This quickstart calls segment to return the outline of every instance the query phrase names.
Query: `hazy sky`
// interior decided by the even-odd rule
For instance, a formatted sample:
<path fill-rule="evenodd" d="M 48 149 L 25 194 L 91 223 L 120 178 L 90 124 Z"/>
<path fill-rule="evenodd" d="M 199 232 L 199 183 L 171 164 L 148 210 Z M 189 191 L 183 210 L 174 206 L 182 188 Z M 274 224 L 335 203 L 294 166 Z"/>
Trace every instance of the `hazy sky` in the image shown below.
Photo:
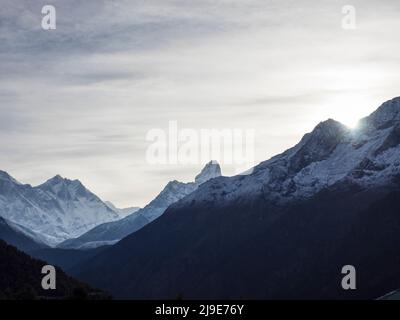
<path fill-rule="evenodd" d="M 1 0 L 0 26 L 0 167 L 21 181 L 35 185 L 57 174 L 73 179 L 77 178 L 99 196 L 120 206 L 144 205 L 156 195 L 169 180 L 191 181 L 204 164 L 155 166 L 146 161 L 147 133 L 154 128 L 168 129 L 168 121 L 177 121 L 179 127 L 195 129 L 255 129 L 255 164 L 289 148 L 323 119 L 332 118 L 351 124 L 356 119 L 367 115 L 386 100 L 400 95 L 400 2 L 396 0 L 370 1 L 302 0 L 248 0 L 244 1 L 206 0 L 107 1 L 103 0 L 67 1 Z M 57 17 L 57 30 L 46 31 L 41 28 L 41 9 L 44 4 L 55 5 Z M 343 5 L 353 5 L 356 10 L 356 30 L 342 28 Z M 222 164 L 223 172 L 228 175 L 233 173 L 232 166 Z"/>

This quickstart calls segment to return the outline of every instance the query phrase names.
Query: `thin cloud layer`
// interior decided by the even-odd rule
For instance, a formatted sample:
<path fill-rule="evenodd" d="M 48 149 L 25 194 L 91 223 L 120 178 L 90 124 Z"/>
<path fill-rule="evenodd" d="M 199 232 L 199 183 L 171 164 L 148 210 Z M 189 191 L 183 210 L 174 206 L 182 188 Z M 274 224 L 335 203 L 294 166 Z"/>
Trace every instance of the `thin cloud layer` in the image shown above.
<path fill-rule="evenodd" d="M 37 184 L 56 174 L 79 179 L 100 196 L 122 206 L 144 205 L 171 179 L 191 181 L 203 164 L 189 166 L 169 165 L 154 167 L 146 162 L 146 133 L 153 128 L 167 129 L 168 121 L 176 120 L 181 128 L 204 129 L 211 128 L 254 129 L 256 133 L 256 162 L 262 161 L 294 144 L 320 121 L 330 117 L 342 121 L 367 115 L 385 100 L 399 95 L 400 66 L 398 37 L 400 4 L 396 0 L 374 1 L 353 1 L 357 15 L 357 30 L 346 30 L 341 27 L 343 2 L 339 1 L 208 1 L 49 1 L 57 10 L 57 30 L 47 31 L 41 29 L 41 1 L 21 1 L 3 0 L 0 15 L 0 140 L 1 145 L 0 168 L 9 172 L 21 181 Z M 225 174 L 233 173 L 233 169 L 222 164 Z"/>

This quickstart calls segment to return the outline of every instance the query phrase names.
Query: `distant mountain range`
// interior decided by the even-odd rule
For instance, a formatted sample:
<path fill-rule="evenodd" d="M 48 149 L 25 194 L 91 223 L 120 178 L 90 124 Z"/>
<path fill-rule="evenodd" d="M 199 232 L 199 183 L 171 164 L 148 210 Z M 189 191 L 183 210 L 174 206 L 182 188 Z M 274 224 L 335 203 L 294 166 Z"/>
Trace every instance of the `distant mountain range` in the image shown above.
<path fill-rule="evenodd" d="M 114 244 L 121 239 L 140 229 L 162 215 L 165 210 L 172 204 L 178 201 L 193 192 L 203 183 L 217 177 L 221 176 L 221 170 L 218 163 L 212 161 L 208 163 L 196 177 L 194 182 L 185 183 L 177 181 L 170 181 L 158 196 L 142 209 L 136 211 L 132 214 L 120 220 L 99 225 L 86 233 L 75 239 L 70 239 L 63 242 L 57 247 L 64 248 L 68 248 L 87 249 L 105 245 Z"/>
<path fill-rule="evenodd" d="M 104 203 L 101 199 L 85 188 L 79 180 L 71 180 L 63 178 L 58 175 L 42 184 L 36 187 L 26 184 L 21 184 L 4 171 L 0 171 L 0 216 L 13 223 L 15 223 L 28 229 L 34 234 L 40 235 L 40 239 L 37 240 L 53 246 L 67 239 L 79 236 L 101 223 L 117 220 L 127 215 L 109 204 Z"/>
<path fill-rule="evenodd" d="M 332 119 L 319 124 L 311 133 L 305 135 L 298 145 L 275 157 L 258 165 L 247 175 L 216 178 L 204 183 L 185 197 L 169 206 L 163 215 L 153 222 L 82 264 L 74 268 L 74 274 L 92 284 L 110 291 L 117 297 L 143 299 L 173 298 L 177 297 L 214 299 L 219 298 L 237 299 L 242 298 L 272 299 L 287 298 L 300 299 L 377 298 L 400 287 L 400 99 L 396 98 L 383 104 L 377 111 L 361 121 L 357 130 L 350 130 Z M 344 265 L 355 265 L 357 272 L 357 290 L 343 290 L 340 285 L 342 277 L 341 270 Z"/>
<path fill-rule="evenodd" d="M 321 123 L 311 132 L 305 135 L 296 146 L 256 166 L 245 175 L 222 177 L 219 163 L 209 162 L 193 182 L 186 183 L 170 181 L 159 195 L 142 209 L 132 208 L 122 211 L 103 201 L 84 187 L 77 179 L 73 181 L 57 176 L 36 187 L 21 184 L 5 172 L 0 171 L 0 238 L 35 256 L 62 267 L 78 278 L 111 293 L 117 298 L 150 299 L 200 298 L 209 299 L 375 299 L 400 288 L 400 110 L 400 97 L 385 103 L 369 116 L 361 120 L 357 129 L 351 130 L 333 119 Z M 343 290 L 340 285 L 342 277 L 341 270 L 344 265 L 354 265 L 357 272 L 357 290 Z M 14 250 L 0 242 L 0 261 L 5 269 L 27 263 L 24 258 L 14 259 Z M 6 284 L 0 282 L 0 293 Z"/>
<path fill-rule="evenodd" d="M 0 170 L 0 217 L 6 218 L 7 223 L 19 229 L 35 242 L 53 247 L 88 249 L 112 244 L 149 223 L 161 215 L 169 205 L 179 200 L 192 192 L 205 181 L 221 175 L 220 166 L 216 163 L 210 162 L 196 178 L 195 182 L 187 183 L 171 181 L 160 194 L 143 209 L 136 207 L 121 209 L 114 206 L 111 202 L 102 200 L 83 186 L 79 180 L 69 180 L 58 175 L 35 188 L 28 184 L 22 184 L 5 172 Z"/>

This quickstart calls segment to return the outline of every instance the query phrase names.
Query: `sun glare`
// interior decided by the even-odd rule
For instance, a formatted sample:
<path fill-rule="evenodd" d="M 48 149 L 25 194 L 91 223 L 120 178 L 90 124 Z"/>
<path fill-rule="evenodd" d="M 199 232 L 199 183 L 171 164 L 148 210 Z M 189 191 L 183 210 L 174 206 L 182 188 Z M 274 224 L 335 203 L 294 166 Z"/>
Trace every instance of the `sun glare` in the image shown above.
<path fill-rule="evenodd" d="M 352 129 L 355 129 L 357 126 L 361 117 L 358 115 L 350 115 L 346 114 L 341 117 L 339 115 L 336 120 L 342 123 L 348 127 Z"/>
<path fill-rule="evenodd" d="M 329 113 L 327 116 L 340 122 L 352 129 L 356 128 L 358 124 L 360 119 L 368 115 L 372 111 L 371 106 L 371 102 L 369 99 L 347 95 L 339 97 L 333 98 L 327 105 L 327 110 L 325 110 Z"/>

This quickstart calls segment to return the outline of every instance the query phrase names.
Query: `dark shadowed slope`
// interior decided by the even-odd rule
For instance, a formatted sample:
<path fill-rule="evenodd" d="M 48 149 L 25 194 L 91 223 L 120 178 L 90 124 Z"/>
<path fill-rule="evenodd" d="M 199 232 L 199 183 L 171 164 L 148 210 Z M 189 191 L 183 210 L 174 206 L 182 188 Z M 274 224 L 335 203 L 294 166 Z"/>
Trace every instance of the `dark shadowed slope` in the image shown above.
<path fill-rule="evenodd" d="M 42 249 L 47 247 L 44 243 L 36 242 L 34 234 L 31 238 L 29 235 L 29 231 L 25 228 L 16 224 L 12 223 L 1 217 L 0 218 L 0 239 L 1 239 L 25 252 L 32 250 Z"/>
<path fill-rule="evenodd" d="M 174 298 L 181 295 L 187 298 L 331 298 L 376 298 L 400 286 L 400 200 L 400 189 L 359 191 L 357 186 L 339 185 L 335 189 L 324 191 L 313 199 L 284 209 L 275 208 L 263 201 L 236 205 L 232 207 L 218 208 L 193 206 L 189 212 L 184 208 L 172 208 L 158 221 L 122 241 L 113 248 L 101 254 L 84 267 L 81 274 L 82 278 L 121 297 L 138 298 Z M 352 293 L 340 289 L 341 268 L 348 264 L 356 266 L 358 273 L 358 289 Z"/>
<path fill-rule="evenodd" d="M 78 264 L 82 263 L 98 254 L 109 247 L 107 246 L 97 248 L 84 250 L 70 249 L 47 248 L 29 251 L 28 250 L 28 254 L 35 258 L 40 259 L 46 261 L 51 264 L 60 267 L 67 272 Z"/>
<path fill-rule="evenodd" d="M 104 298 L 106 296 L 99 291 L 95 291 L 88 286 L 68 276 L 60 269 L 56 269 L 56 290 L 43 290 L 41 286 L 42 276 L 41 271 L 43 266 L 48 263 L 33 258 L 15 248 L 0 240 L 0 299 L 24 299 L 47 298 L 83 298 L 88 292 L 90 297 Z"/>

